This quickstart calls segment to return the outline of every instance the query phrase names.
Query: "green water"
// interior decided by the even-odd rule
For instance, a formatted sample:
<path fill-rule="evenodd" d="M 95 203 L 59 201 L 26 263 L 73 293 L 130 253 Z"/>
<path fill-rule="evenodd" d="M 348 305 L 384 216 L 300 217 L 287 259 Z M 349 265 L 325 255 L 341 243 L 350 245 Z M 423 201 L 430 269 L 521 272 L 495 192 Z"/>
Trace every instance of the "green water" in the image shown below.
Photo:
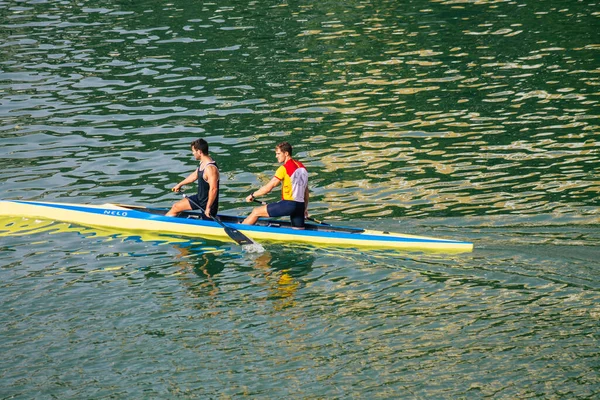
<path fill-rule="evenodd" d="M 204 136 L 221 168 L 221 212 L 244 215 L 252 208 L 241 199 L 271 178 L 276 166 L 274 145 L 286 139 L 310 172 L 312 216 L 353 226 L 472 241 L 474 252 L 455 255 L 266 244 L 264 253 L 250 253 L 235 245 L 192 238 L 105 231 L 48 221 L 7 218 L 0 219 L 0 399 L 75 398 L 596 398 L 600 392 L 600 220 L 598 212 L 600 187 L 599 50 L 600 10 L 596 1 L 387 1 L 305 2 L 7 1 L 0 3 L 0 198 L 87 203 L 112 202 L 166 207 L 178 199 L 169 189 L 195 168 L 188 143 Z"/>

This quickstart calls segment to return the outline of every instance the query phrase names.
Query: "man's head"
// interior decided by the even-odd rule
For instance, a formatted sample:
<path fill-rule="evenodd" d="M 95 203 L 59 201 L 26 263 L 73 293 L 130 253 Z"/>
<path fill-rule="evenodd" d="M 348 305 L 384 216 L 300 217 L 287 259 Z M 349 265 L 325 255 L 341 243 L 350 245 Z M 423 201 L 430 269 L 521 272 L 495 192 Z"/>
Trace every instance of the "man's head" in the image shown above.
<path fill-rule="evenodd" d="M 283 142 L 276 145 L 275 150 L 276 157 L 278 161 L 278 162 L 283 163 L 286 159 L 287 157 L 291 158 L 292 156 L 292 146 L 287 142 Z"/>
<path fill-rule="evenodd" d="M 208 155 L 209 147 L 208 148 L 208 143 L 203 139 L 196 139 L 198 140 L 194 140 L 191 144 L 192 151 L 195 155 L 198 151 L 205 155 Z"/>

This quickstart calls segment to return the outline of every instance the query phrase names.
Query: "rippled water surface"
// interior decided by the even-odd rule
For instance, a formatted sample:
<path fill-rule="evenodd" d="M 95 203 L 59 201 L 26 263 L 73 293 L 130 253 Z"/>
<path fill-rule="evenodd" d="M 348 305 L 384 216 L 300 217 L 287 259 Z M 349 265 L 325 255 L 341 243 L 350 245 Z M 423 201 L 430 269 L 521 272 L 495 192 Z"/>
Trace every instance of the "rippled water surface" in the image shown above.
<path fill-rule="evenodd" d="M 105 231 L 55 222 L 9 217 L 0 217 L 0 398 L 593 398 L 600 395 L 600 232 L 599 3 L 595 1 L 543 1 L 461 0 L 272 2 L 231 0 L 223 2 L 0 1 L 0 198 L 87 203 L 113 202 L 167 207 L 177 199 L 169 189 L 195 168 L 188 144 L 197 137 L 206 137 L 221 168 L 221 211 L 243 215 L 251 210 L 241 199 L 269 179 L 277 166 L 272 148 L 288 140 L 311 174 L 311 215 L 346 225 L 473 241 L 474 252 L 454 255 L 266 244 L 263 253 L 251 253 L 235 245 L 185 237 Z"/>

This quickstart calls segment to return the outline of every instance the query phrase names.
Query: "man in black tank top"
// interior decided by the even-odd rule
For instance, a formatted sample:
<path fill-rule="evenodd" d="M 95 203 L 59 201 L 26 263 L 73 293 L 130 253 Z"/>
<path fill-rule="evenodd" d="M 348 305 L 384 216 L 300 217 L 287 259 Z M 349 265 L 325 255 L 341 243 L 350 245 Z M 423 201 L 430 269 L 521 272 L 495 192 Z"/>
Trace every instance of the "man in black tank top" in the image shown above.
<path fill-rule="evenodd" d="M 179 192 L 182 186 L 198 181 L 198 192 L 197 194 L 181 200 L 174 204 L 166 216 L 176 216 L 183 211 L 198 209 L 198 206 L 205 210 L 205 218 L 210 219 L 217 215 L 219 199 L 219 170 L 214 160 L 209 156 L 208 149 L 208 143 L 203 139 L 198 139 L 191 143 L 191 150 L 196 160 L 200 161 L 199 167 L 186 178 L 172 188 L 173 192 Z"/>

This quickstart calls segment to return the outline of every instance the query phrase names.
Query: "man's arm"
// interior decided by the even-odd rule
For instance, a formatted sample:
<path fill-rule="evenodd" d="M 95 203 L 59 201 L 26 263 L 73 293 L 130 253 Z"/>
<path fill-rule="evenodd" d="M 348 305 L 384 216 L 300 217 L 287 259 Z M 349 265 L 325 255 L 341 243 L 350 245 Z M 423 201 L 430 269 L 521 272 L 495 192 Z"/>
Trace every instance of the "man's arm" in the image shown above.
<path fill-rule="evenodd" d="M 177 192 L 179 192 L 182 186 L 195 182 L 198 179 L 198 175 L 197 170 L 194 170 L 189 176 L 180 182 L 172 188 L 172 191 Z"/>
<path fill-rule="evenodd" d="M 305 189 L 304 197 L 305 203 L 305 217 L 307 217 L 309 216 L 308 212 L 309 196 L 309 191 L 308 184 Z"/>
<path fill-rule="evenodd" d="M 209 184 L 210 190 L 209 188 L 208 198 L 206 206 L 205 214 L 207 217 L 211 217 L 210 211 L 213 204 L 217 197 L 218 193 L 218 187 L 219 173 L 217 167 L 206 168 L 205 173 L 206 177 Z"/>
<path fill-rule="evenodd" d="M 269 182 L 247 197 L 246 200 L 248 202 L 252 202 L 256 196 L 257 197 L 262 196 L 267 194 L 271 192 L 280 182 L 279 178 L 275 177 L 273 177 Z"/>

